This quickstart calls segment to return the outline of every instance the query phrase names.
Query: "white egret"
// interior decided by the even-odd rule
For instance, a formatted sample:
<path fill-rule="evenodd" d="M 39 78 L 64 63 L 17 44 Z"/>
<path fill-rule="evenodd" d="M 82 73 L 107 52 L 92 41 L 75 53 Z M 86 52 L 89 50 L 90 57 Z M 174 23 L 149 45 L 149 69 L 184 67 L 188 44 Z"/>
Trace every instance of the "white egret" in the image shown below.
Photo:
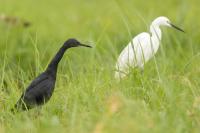
<path fill-rule="evenodd" d="M 118 79 L 124 78 L 129 72 L 130 71 L 130 67 L 134 68 L 137 67 L 142 69 L 143 71 L 144 64 L 156 54 L 157 50 L 158 50 L 161 38 L 162 33 L 161 32 L 160 26 L 163 26 L 172 27 L 180 31 L 185 32 L 170 22 L 170 20 L 166 17 L 161 16 L 161 17 L 156 18 L 152 23 L 150 27 L 150 33 L 145 32 L 141 33 L 132 39 L 132 40 L 123 50 L 119 56 L 117 61 L 116 66 L 115 78 Z"/>

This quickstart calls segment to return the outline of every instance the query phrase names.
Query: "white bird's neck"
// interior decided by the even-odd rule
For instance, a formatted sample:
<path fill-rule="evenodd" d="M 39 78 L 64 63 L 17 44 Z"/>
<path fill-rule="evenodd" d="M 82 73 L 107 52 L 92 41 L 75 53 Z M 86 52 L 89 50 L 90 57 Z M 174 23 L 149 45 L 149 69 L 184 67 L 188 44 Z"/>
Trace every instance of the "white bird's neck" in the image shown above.
<path fill-rule="evenodd" d="M 160 41 L 162 36 L 161 30 L 160 30 L 159 26 L 152 23 L 150 27 L 151 37 L 151 43 L 153 47 L 155 53 L 157 50 L 158 50 Z"/>

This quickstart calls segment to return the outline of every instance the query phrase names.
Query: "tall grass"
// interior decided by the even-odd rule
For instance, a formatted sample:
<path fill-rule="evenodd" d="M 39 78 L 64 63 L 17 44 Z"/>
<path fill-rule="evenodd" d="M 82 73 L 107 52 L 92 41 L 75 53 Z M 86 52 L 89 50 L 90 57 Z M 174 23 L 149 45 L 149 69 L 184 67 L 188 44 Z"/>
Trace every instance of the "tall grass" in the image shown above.
<path fill-rule="evenodd" d="M 143 0 L 113 0 L 109 1 L 103 0 L 96 1 L 66 0 L 55 1 L 53 0 L 22 0 L 18 1 L 12 0 L 0 0 L 0 12 L 4 13 L 11 16 L 17 16 L 31 21 L 31 27 L 26 29 L 20 26 L 13 26 L 0 22 L 0 132 L 47 132 L 96 133 L 111 132 L 115 133 L 152 132 L 200 132 L 200 92 L 199 88 L 200 82 L 200 57 L 199 53 L 200 49 L 200 41 L 199 37 L 200 33 L 200 18 L 197 16 L 200 11 L 199 6 L 200 2 L 196 0 L 186 1 L 170 0 L 166 1 L 154 0 L 149 1 Z M 143 31 L 148 31 L 151 21 L 155 18 L 162 15 L 167 16 L 175 23 L 186 30 L 186 35 L 171 29 L 162 28 L 163 33 L 162 42 L 159 51 L 153 59 L 145 65 L 144 73 L 142 76 L 138 70 L 133 70 L 128 77 L 119 83 L 113 79 L 115 62 L 120 52 L 135 35 Z M 13 115 L 9 111 L 18 99 L 23 91 L 31 81 L 35 77 L 46 68 L 47 64 L 61 46 L 64 41 L 72 36 L 83 42 L 93 45 L 93 49 L 80 48 L 76 48 L 68 50 L 59 65 L 58 76 L 54 93 L 51 99 L 45 106 Z"/>

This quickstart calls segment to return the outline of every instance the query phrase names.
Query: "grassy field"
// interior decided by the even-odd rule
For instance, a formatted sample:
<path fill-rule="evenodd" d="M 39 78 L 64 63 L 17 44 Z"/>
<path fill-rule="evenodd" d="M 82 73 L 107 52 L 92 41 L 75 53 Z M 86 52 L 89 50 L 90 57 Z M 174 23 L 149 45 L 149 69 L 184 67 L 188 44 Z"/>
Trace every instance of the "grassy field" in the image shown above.
<path fill-rule="evenodd" d="M 0 133 L 8 132 L 11 133 L 33 133 L 44 132 L 53 133 L 57 132 L 78 133 L 130 133 L 141 132 L 147 133 L 151 132 L 174 133 L 196 133 L 200 132 L 200 45 L 200 17 L 198 17 L 200 1 L 196 0 L 168 0 L 164 1 L 158 0 L 123 0 L 56 0 L 0 0 L 0 12 L 10 16 L 17 16 L 31 22 L 31 28 L 24 28 L 20 25 L 12 26 L 0 21 Z M 177 25 L 185 30 L 186 34 L 167 28 L 162 28 L 163 34 L 161 46 L 154 59 L 147 63 L 143 75 L 137 70 L 132 70 L 131 74 L 125 79 L 119 83 L 114 79 L 114 68 L 117 56 L 121 51 L 135 35 L 143 31 L 148 31 L 151 21 L 158 16 L 167 16 Z M 46 105 L 39 109 L 34 109 L 27 112 L 18 113 L 14 115 L 9 111 L 18 99 L 23 91 L 31 81 L 35 77 L 45 69 L 51 59 L 65 40 L 72 37 L 76 38 L 82 42 L 93 45 L 93 49 L 79 48 L 70 49 L 66 53 L 59 66 L 55 91 L 51 99 Z"/>

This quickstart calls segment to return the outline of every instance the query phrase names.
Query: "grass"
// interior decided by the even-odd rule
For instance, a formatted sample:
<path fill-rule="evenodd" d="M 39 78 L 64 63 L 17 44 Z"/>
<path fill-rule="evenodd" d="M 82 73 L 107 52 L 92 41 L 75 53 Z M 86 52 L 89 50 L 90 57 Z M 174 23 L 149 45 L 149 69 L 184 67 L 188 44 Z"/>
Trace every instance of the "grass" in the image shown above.
<path fill-rule="evenodd" d="M 197 16 L 200 11 L 199 6 L 200 2 L 195 0 L 187 1 L 169 0 L 164 2 L 159 0 L 153 0 L 149 2 L 145 0 L 137 0 L 133 1 L 125 0 L 113 0 L 109 1 L 105 0 L 92 1 L 70 0 L 65 1 L 43 0 L 22 0 L 18 1 L 12 0 L 0 0 L 0 11 L 8 15 L 15 16 L 29 20 L 32 25 L 28 30 L 20 26 L 13 26 L 0 22 L 0 133 L 9 132 L 29 132 L 33 133 L 40 132 L 99 133 L 122 133 L 145 132 L 155 132 L 198 133 L 200 130 L 200 92 L 199 88 L 200 82 L 200 53 L 200 41 L 199 37 L 200 33 L 200 18 Z M 167 16 L 176 24 L 186 30 L 186 35 L 174 30 L 163 28 L 162 44 L 154 59 L 146 64 L 143 76 L 134 69 L 126 79 L 119 83 L 113 79 L 115 61 L 120 51 L 129 43 L 130 39 L 140 32 L 147 31 L 152 20 L 161 15 Z M 59 66 L 58 76 L 55 91 L 50 101 L 40 109 L 35 109 L 14 115 L 10 113 L 10 109 L 18 99 L 22 92 L 32 80 L 35 77 L 46 68 L 47 64 L 61 46 L 64 41 L 71 37 L 77 38 L 82 42 L 88 43 L 93 45 L 94 49 L 78 48 L 67 51 Z"/>

